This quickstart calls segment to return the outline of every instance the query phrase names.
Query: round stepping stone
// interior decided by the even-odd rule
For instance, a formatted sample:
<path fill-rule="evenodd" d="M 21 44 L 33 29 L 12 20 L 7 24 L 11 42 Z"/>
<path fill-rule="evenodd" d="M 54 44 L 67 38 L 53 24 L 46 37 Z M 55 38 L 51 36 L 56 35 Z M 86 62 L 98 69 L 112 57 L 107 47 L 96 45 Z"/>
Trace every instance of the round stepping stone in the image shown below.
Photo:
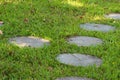
<path fill-rule="evenodd" d="M 72 37 L 68 39 L 68 43 L 75 44 L 79 46 L 89 46 L 93 45 L 94 46 L 95 45 L 102 44 L 102 40 L 98 38 L 93 37 L 81 36 L 74 36 L 76 37 Z"/>
<path fill-rule="evenodd" d="M 61 54 L 57 56 L 57 60 L 62 63 L 69 65 L 78 66 L 85 66 L 83 67 L 88 66 L 92 66 L 93 65 L 100 66 L 102 62 L 102 60 L 94 56 L 81 54 L 76 53 L 72 54 L 66 53 L 62 53 L 64 54 Z"/>
<path fill-rule="evenodd" d="M 118 19 L 120 19 L 120 14 L 118 13 L 112 13 L 104 16 L 107 18 Z"/>
<path fill-rule="evenodd" d="M 55 79 L 58 80 L 94 80 L 92 79 L 87 78 L 75 77 L 66 77 L 62 78 Z"/>
<path fill-rule="evenodd" d="M 16 38 L 11 38 L 10 37 L 9 42 L 15 44 L 20 47 L 43 47 L 45 45 L 49 45 L 50 41 L 49 43 L 49 40 L 41 39 L 43 38 L 31 37 L 14 37 Z"/>
<path fill-rule="evenodd" d="M 114 27 L 108 25 L 98 24 L 93 23 L 89 24 L 91 23 L 85 23 L 87 24 L 82 24 L 81 23 L 80 28 L 87 30 L 95 31 L 99 31 L 106 32 L 111 31 L 115 29 Z"/>

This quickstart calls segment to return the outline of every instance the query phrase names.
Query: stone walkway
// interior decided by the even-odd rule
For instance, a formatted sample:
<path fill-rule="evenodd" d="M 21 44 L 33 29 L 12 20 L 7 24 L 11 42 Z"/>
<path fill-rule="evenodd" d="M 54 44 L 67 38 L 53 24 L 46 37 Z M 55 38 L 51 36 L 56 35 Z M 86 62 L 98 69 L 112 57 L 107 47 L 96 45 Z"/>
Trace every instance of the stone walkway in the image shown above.
<path fill-rule="evenodd" d="M 66 65 L 79 66 L 84 66 L 82 67 L 97 65 L 95 66 L 100 66 L 102 64 L 102 60 L 99 58 L 94 56 L 88 55 L 77 53 L 65 53 L 61 54 L 57 54 L 59 55 L 56 57 L 56 61 L 57 60 L 61 63 Z M 42 38 L 35 37 L 31 37 L 27 36 L 29 37 L 21 36 L 23 37 L 17 37 L 11 38 L 10 37 L 9 42 L 16 45 L 20 47 L 36 47 L 34 48 L 40 47 L 44 47 L 44 45 L 50 45 L 50 41 Z M 82 46 L 87 47 L 92 46 L 96 46 L 101 44 L 104 42 L 100 39 L 95 37 L 83 36 L 74 36 L 76 37 L 71 37 L 67 39 L 68 43 L 71 44 L 75 44 L 80 47 Z M 88 23 L 84 23 L 86 24 L 81 24 L 80 27 L 81 28 L 85 30 L 94 31 L 108 32 L 111 31 L 115 30 L 115 27 L 107 25 L 102 24 Z M 94 80 L 92 79 L 87 78 L 75 77 L 66 77 L 62 78 L 55 79 L 58 80 Z M 115 13 L 111 14 L 105 15 L 106 18 L 118 19 L 119 21 L 120 17 L 120 14 L 116 14 Z M 3 24 L 2 20 L 1 22 L 0 20 L 0 26 L 4 25 Z M 0 32 L 1 33 L 2 33 L 1 29 Z"/>
<path fill-rule="evenodd" d="M 102 64 L 102 60 L 94 56 L 81 54 L 79 53 L 70 53 L 72 54 L 68 53 L 61 53 L 63 54 L 59 54 L 56 59 L 60 62 L 67 65 L 78 66 L 84 66 L 82 67 L 90 66 L 94 65 L 99 66 Z M 78 46 L 88 46 L 102 44 L 103 42 L 101 39 L 93 37 L 83 36 L 74 36 L 76 37 L 72 37 L 68 39 L 68 43 L 72 44 L 76 44 Z M 80 28 L 86 29 L 84 30 L 94 31 L 98 31 L 105 32 L 114 31 L 115 29 L 115 27 L 107 25 L 102 24 L 88 23 L 84 23 L 86 24 L 82 24 L 81 23 Z M 92 79 L 86 78 L 70 77 L 66 77 L 62 78 L 55 79 L 58 80 L 94 80 Z M 107 18 L 117 19 L 120 19 L 120 14 L 110 14 L 105 16 Z"/>

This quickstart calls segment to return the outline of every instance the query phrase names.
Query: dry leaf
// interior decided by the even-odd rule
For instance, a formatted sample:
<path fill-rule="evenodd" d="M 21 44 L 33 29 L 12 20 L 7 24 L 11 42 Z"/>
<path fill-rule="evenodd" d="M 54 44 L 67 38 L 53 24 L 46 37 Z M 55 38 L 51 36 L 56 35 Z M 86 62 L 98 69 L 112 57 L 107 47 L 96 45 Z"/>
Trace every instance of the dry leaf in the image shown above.
<path fill-rule="evenodd" d="M 50 71 L 54 70 L 52 69 L 54 68 L 49 66 L 47 69 Z"/>
<path fill-rule="evenodd" d="M 29 21 L 28 17 L 27 19 L 26 17 L 24 20 L 25 23 L 28 23 Z"/>

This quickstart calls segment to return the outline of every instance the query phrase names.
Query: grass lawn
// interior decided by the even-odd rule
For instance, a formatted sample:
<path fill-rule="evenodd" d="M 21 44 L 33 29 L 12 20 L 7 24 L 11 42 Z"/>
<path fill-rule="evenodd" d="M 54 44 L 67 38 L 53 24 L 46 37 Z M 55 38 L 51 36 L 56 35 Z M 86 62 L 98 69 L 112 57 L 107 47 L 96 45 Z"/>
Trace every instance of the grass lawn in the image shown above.
<path fill-rule="evenodd" d="M 0 30 L 2 30 L 4 34 L 0 35 L 0 80 L 55 80 L 56 78 L 70 76 L 74 76 L 91 78 L 95 80 L 119 80 L 120 76 L 120 20 L 116 20 L 110 19 L 105 18 L 104 15 L 110 13 L 120 13 L 120 1 L 118 0 L 5 0 L 0 0 L 0 21 L 4 21 L 4 25 L 0 26 Z M 62 64 L 56 60 L 56 56 L 61 53 L 79 53 L 92 55 L 101 58 L 103 62 L 101 66 L 99 67 L 94 66 L 84 67 L 79 66 L 79 67 L 70 66 L 68 65 Z M 50 40 L 51 42 L 50 46 L 46 46 L 42 48 L 30 48 L 26 47 L 24 48 L 20 48 L 17 46 L 8 43 L 9 38 L 17 36 L 32 36 L 44 38 Z M 102 45 L 86 47 L 79 47 L 76 45 L 68 44 L 66 40 L 67 37 L 74 36 L 87 36 L 96 37 L 101 39 L 105 42 Z M 82 29 L 80 29 L 79 25 L 85 23 L 98 23 L 114 26 L 117 30 L 104 33 L 106 32 L 93 31 L 89 31 Z"/>

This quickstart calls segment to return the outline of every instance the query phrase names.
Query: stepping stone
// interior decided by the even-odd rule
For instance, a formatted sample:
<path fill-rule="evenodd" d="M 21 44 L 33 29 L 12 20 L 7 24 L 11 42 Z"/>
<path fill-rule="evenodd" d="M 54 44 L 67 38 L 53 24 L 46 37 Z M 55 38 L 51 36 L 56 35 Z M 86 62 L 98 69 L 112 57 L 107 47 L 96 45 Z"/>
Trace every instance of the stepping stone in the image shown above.
<path fill-rule="evenodd" d="M 73 44 L 75 44 L 79 46 L 94 46 L 100 44 L 102 44 L 103 41 L 101 39 L 93 37 L 81 36 L 76 36 L 74 37 L 68 38 L 68 43 Z"/>
<path fill-rule="evenodd" d="M 55 79 L 58 80 L 94 80 L 92 79 L 87 78 L 75 77 L 66 77 L 62 78 Z"/>
<path fill-rule="evenodd" d="M 60 62 L 68 65 L 77 66 L 84 66 L 82 67 L 89 66 L 94 66 L 92 65 L 100 66 L 102 62 L 102 60 L 94 56 L 82 54 L 76 53 L 72 54 L 68 53 L 64 53 L 59 55 L 58 55 L 56 59 Z"/>
<path fill-rule="evenodd" d="M 118 13 L 112 13 L 104 16 L 107 18 L 118 19 L 120 19 L 120 14 Z"/>
<path fill-rule="evenodd" d="M 16 38 L 11 38 L 10 37 L 9 42 L 15 44 L 20 47 L 43 47 L 45 45 L 49 45 L 50 41 L 49 43 L 49 40 L 41 39 L 43 38 L 31 37 L 14 37 Z"/>
<path fill-rule="evenodd" d="M 3 24 L 3 21 L 0 21 L 0 26 L 4 25 Z"/>
<path fill-rule="evenodd" d="M 87 30 L 96 31 L 106 32 L 111 31 L 116 29 L 112 26 L 101 24 L 89 23 L 85 23 L 87 24 L 82 24 L 81 23 L 80 28 Z"/>

